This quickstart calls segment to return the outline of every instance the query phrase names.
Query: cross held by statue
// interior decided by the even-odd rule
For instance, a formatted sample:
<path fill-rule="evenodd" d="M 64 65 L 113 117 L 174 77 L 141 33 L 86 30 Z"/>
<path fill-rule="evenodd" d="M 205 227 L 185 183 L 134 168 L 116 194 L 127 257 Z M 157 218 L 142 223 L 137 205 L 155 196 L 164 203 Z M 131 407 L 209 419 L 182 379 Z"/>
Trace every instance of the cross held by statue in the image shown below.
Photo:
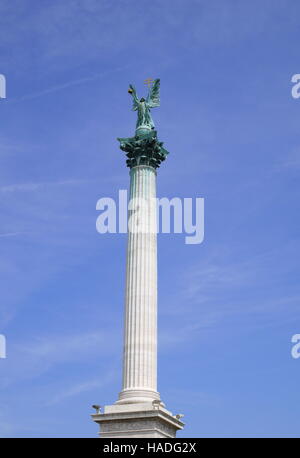
<path fill-rule="evenodd" d="M 148 87 L 148 88 L 152 85 L 153 81 L 153 79 L 149 78 L 148 78 L 144 81 L 144 85 L 145 83 Z"/>

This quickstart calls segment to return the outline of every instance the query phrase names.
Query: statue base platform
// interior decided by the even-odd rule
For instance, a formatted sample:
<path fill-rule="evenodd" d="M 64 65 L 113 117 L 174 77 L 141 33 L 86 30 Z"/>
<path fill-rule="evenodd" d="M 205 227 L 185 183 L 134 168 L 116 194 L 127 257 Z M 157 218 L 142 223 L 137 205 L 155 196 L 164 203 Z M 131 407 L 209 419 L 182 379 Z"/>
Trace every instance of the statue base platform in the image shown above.
<path fill-rule="evenodd" d="M 148 165 L 158 169 L 162 161 L 164 161 L 169 153 L 163 146 L 163 142 L 160 142 L 157 137 L 157 131 L 153 129 L 153 130 L 138 128 L 134 137 L 122 138 L 118 138 L 120 145 L 120 149 L 126 152 L 127 159 L 126 163 L 129 168 L 139 165 Z"/>
<path fill-rule="evenodd" d="M 92 419 L 101 426 L 99 434 L 100 438 L 175 438 L 177 430 L 183 429 L 184 423 L 165 408 L 161 406 L 155 406 L 150 402 L 148 403 L 143 403 L 120 405 L 112 405 L 103 407 L 105 412 L 92 415 Z"/>

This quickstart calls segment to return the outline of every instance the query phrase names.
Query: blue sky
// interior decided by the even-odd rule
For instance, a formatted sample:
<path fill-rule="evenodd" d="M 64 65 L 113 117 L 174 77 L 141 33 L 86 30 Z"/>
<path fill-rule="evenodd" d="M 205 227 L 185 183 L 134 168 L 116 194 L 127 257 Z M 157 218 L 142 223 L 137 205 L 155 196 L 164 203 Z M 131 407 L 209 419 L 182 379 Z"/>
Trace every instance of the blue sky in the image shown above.
<path fill-rule="evenodd" d="M 0 6 L 1 73 L 7 77 L 7 98 L 0 101 L 0 284 L 1 290 L 0 331 L 7 339 L 7 359 L 0 359 L 0 437 L 97 437 L 98 428 L 89 418 L 92 403 L 109 404 L 116 400 L 121 387 L 121 365 L 126 235 L 100 235 L 95 230 L 97 200 L 102 197 L 117 197 L 119 189 L 126 189 L 130 181 L 124 155 L 118 148 L 116 137 L 133 135 L 135 120 L 127 90 L 129 82 L 135 84 L 141 95 L 145 77 L 161 78 L 161 107 L 152 112 L 160 137 L 171 154 L 158 171 L 158 196 L 163 197 L 205 197 L 205 241 L 199 245 L 186 245 L 182 234 L 162 234 L 158 236 L 159 298 L 159 391 L 169 410 L 185 414 L 186 429 L 179 437 L 298 437 L 300 432 L 299 403 L 300 360 L 291 358 L 291 336 L 300 331 L 299 248 L 300 99 L 291 98 L 291 76 L 299 72 L 299 5 L 296 1 L 168 0 L 131 0 L 33 1 L 2 0 Z"/>

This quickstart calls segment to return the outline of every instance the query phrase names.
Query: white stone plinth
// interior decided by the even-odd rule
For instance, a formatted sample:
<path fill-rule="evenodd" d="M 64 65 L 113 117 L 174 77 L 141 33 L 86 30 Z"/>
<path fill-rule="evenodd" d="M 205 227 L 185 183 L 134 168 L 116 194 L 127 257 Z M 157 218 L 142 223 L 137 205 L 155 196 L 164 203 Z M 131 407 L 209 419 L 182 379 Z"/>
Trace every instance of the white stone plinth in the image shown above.
<path fill-rule="evenodd" d="M 99 437 L 104 438 L 172 438 L 176 437 L 176 431 L 183 428 L 184 423 L 173 415 L 169 411 L 162 407 L 155 408 L 152 403 L 139 403 L 135 404 L 105 406 L 104 413 L 102 413 L 92 415 L 93 420 L 100 425 L 100 430 Z"/>

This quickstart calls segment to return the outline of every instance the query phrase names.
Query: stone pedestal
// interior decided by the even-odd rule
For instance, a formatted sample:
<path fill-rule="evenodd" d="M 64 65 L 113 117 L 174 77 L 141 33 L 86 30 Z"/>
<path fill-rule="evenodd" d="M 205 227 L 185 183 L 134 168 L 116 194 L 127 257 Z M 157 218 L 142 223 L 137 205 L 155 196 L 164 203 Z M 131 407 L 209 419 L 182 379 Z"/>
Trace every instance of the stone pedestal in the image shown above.
<path fill-rule="evenodd" d="M 101 413 L 92 415 L 93 420 L 100 425 L 100 431 L 99 436 L 102 438 L 176 438 L 176 431 L 182 429 L 184 424 L 170 412 L 161 406 L 154 407 L 152 403 L 136 403 L 138 404 L 105 406 L 104 413 Z"/>

